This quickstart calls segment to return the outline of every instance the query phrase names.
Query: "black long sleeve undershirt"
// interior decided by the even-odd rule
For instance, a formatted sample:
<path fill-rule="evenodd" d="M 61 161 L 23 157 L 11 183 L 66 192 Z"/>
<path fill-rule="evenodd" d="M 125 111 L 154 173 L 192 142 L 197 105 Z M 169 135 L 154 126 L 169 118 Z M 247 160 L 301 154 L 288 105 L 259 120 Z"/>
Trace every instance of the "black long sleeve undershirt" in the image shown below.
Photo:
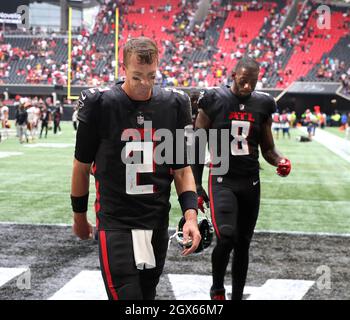
<path fill-rule="evenodd" d="M 205 152 L 201 152 L 200 151 L 202 146 L 200 144 L 200 139 L 199 137 L 195 135 L 192 147 L 194 151 L 195 156 L 195 160 L 193 164 L 191 166 L 192 170 L 195 180 L 197 188 L 197 189 L 202 186 L 202 177 L 204 169 L 205 157 Z M 208 135 L 208 130 L 207 132 L 207 137 Z M 205 147 L 204 150 L 205 151 Z"/>

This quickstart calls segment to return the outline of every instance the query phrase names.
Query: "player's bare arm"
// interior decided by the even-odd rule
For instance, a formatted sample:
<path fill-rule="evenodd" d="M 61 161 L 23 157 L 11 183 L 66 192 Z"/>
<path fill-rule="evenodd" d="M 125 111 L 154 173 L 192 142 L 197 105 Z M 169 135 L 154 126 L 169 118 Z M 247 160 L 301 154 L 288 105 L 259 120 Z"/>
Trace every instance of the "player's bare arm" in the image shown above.
<path fill-rule="evenodd" d="M 197 249 L 199 244 L 201 240 L 201 236 L 198 228 L 197 217 L 197 211 L 193 209 L 189 209 L 184 212 L 184 215 L 186 222 L 183 228 L 184 243 L 188 242 L 189 238 L 193 239 L 192 240 L 192 246 L 183 250 L 182 255 L 186 256 L 192 253 Z M 195 182 L 193 176 L 190 165 L 188 166 L 174 171 L 174 181 L 177 193 L 179 195 L 183 194 L 188 191 L 192 192 L 196 192 Z"/>
<path fill-rule="evenodd" d="M 261 140 L 260 145 L 262 154 L 265 160 L 270 164 L 277 167 L 277 174 L 284 177 L 288 175 L 291 170 L 291 165 L 290 161 L 286 158 L 276 149 L 271 129 L 272 121 L 271 117 L 262 125 L 261 134 Z"/>
<path fill-rule="evenodd" d="M 73 167 L 72 179 L 71 190 L 71 195 L 78 198 L 83 197 L 88 194 L 89 190 L 89 181 L 91 164 L 83 163 L 75 159 L 74 158 Z M 83 240 L 88 239 L 92 237 L 92 225 L 88 222 L 87 217 L 87 212 L 74 212 L 73 223 L 73 233 Z"/>
<path fill-rule="evenodd" d="M 260 145 L 262 154 L 265 160 L 270 164 L 277 167 L 278 166 L 278 162 L 283 158 L 283 155 L 276 149 L 274 141 L 272 134 L 271 127 L 272 123 L 272 119 L 268 119 L 262 126 L 261 137 L 261 141 Z"/>

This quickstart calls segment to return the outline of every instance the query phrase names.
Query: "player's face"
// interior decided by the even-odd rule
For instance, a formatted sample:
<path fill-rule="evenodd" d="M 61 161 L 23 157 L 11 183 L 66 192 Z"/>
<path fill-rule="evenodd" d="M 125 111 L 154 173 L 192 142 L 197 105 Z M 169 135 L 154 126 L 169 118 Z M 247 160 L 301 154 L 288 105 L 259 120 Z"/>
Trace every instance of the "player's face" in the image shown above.
<path fill-rule="evenodd" d="M 233 73 L 234 87 L 234 92 L 237 96 L 244 97 L 250 95 L 255 89 L 257 82 L 259 73 L 255 71 L 250 70 L 243 68 L 242 68 L 235 73 Z"/>
<path fill-rule="evenodd" d="M 124 66 L 126 75 L 125 81 L 127 92 L 130 97 L 135 100 L 147 100 L 151 97 L 153 85 L 155 80 L 158 63 L 155 59 L 152 64 L 140 64 L 136 54 L 132 54 L 129 59 L 128 64 Z"/>

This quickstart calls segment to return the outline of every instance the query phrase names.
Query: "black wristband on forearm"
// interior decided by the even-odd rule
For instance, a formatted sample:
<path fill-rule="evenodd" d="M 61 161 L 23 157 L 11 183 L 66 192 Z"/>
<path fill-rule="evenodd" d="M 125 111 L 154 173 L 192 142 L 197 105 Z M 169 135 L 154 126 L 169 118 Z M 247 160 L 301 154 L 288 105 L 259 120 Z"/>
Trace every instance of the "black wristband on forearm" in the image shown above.
<path fill-rule="evenodd" d="M 71 204 L 73 212 L 78 213 L 83 213 L 87 212 L 88 204 L 89 193 L 87 193 L 87 194 L 83 196 L 77 197 L 71 195 Z"/>
<path fill-rule="evenodd" d="M 178 201 L 179 201 L 183 215 L 188 209 L 192 209 L 198 212 L 198 197 L 196 192 L 192 191 L 185 191 L 179 195 Z"/>

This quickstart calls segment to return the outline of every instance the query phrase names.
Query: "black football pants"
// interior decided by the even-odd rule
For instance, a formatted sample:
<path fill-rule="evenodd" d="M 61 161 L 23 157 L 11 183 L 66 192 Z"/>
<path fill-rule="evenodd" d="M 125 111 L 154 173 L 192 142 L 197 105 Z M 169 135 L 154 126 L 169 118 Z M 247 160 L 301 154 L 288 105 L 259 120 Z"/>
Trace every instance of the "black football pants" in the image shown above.
<path fill-rule="evenodd" d="M 213 224 L 217 238 L 217 243 L 213 251 L 212 256 L 213 289 L 220 289 L 224 287 L 224 278 L 229 261 L 231 252 L 233 249 L 232 278 L 232 299 L 237 300 L 242 299 L 244 287 L 247 275 L 249 260 L 249 248 L 258 216 L 260 200 L 260 185 L 259 176 L 234 178 L 215 176 L 210 175 L 209 180 L 209 189 L 211 213 Z"/>
<path fill-rule="evenodd" d="M 152 242 L 156 263 L 156 268 L 140 270 L 136 268 L 135 263 L 133 250 L 131 230 L 113 230 L 105 231 L 101 230 L 98 232 L 100 265 L 105 286 L 108 297 L 111 300 L 154 300 L 156 295 L 156 287 L 163 270 L 165 261 L 168 243 L 168 229 L 153 230 Z"/>

